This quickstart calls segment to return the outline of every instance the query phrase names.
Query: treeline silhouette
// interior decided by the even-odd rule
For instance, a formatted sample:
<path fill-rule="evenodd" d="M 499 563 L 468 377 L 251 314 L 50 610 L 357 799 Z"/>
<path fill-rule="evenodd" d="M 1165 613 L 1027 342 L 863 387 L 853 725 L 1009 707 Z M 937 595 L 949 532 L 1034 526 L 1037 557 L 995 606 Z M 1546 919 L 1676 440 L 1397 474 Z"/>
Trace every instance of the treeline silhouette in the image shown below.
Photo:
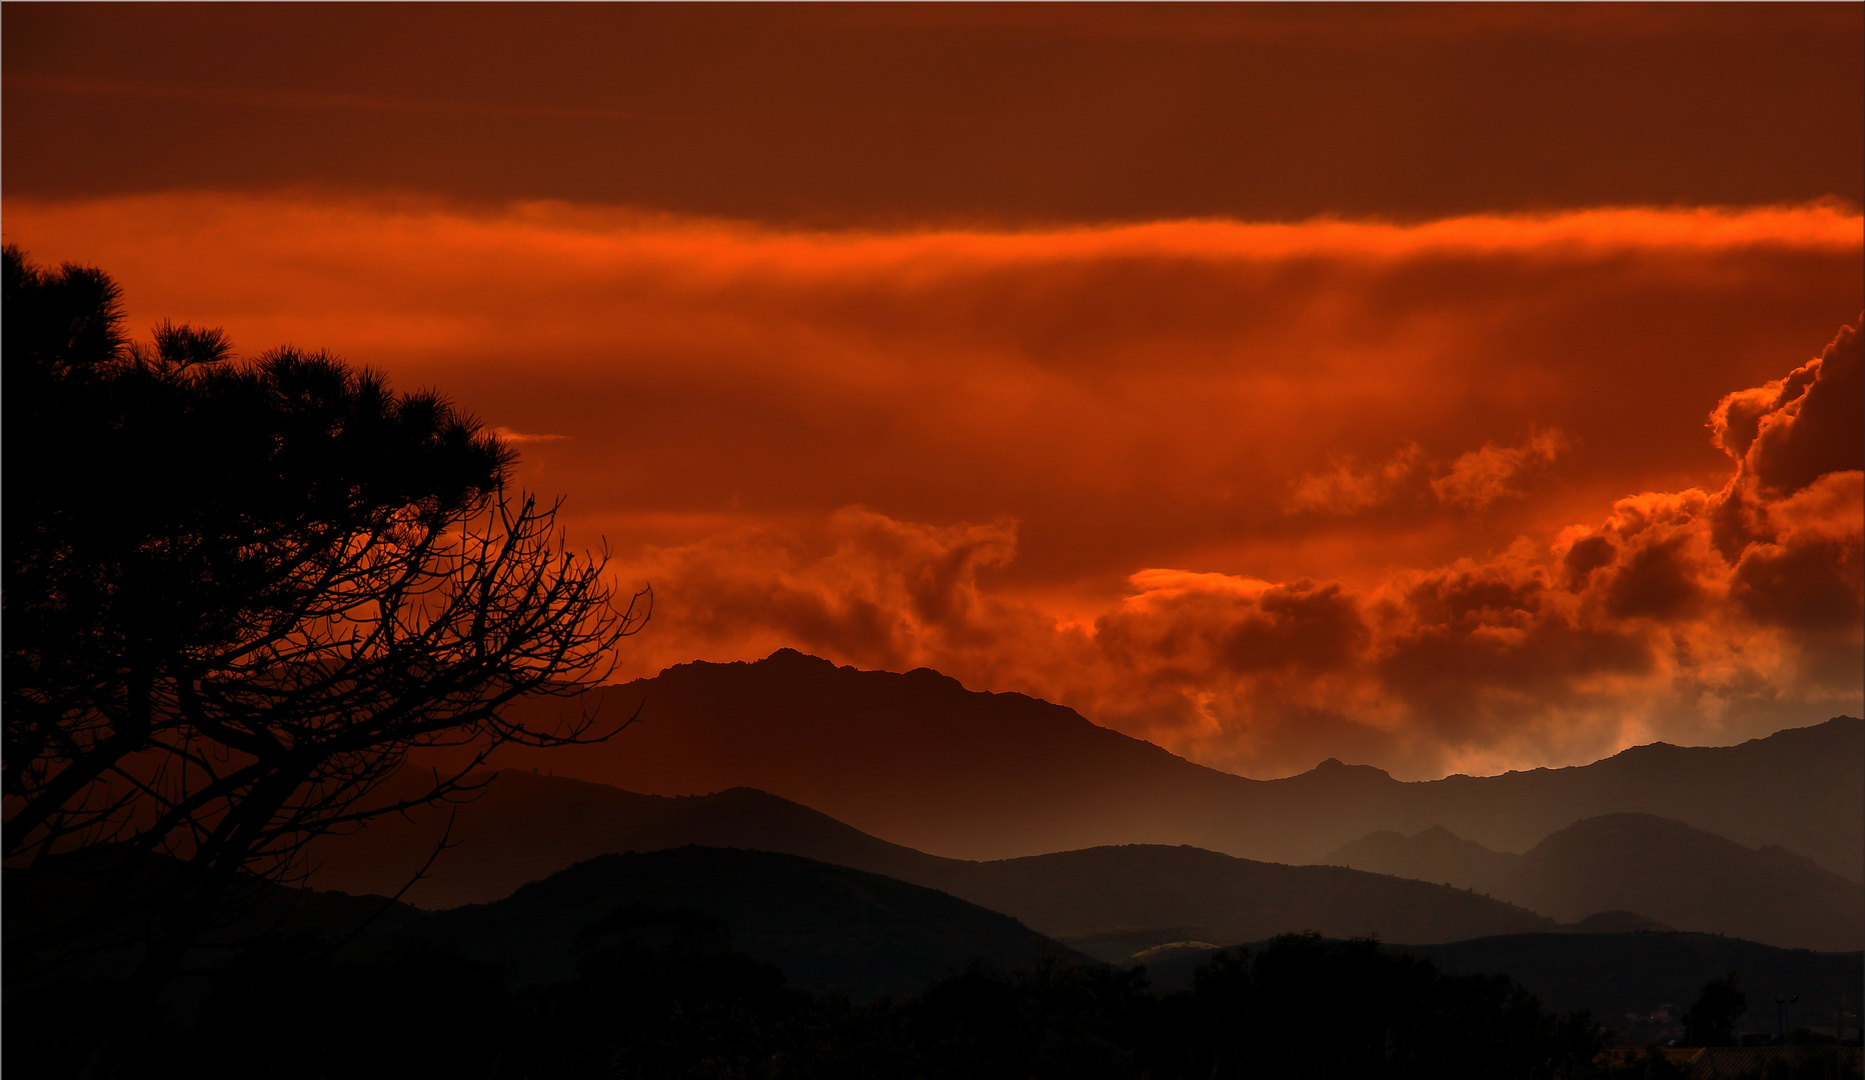
<path fill-rule="evenodd" d="M 185 985 L 165 1026 L 153 1028 L 122 1058 L 118 1075 L 150 1078 L 343 1077 L 632 1078 L 1098 1078 L 1377 1077 L 1414 1078 L 1661 1078 L 1688 1074 L 1656 1055 L 1604 1058 L 1607 1033 L 1585 1012 L 1556 1016 L 1506 976 L 1448 974 L 1427 961 L 1363 940 L 1328 940 L 1312 934 L 1279 937 L 1258 948 L 1225 950 L 1197 972 L 1191 991 L 1154 993 L 1142 968 L 1049 965 L 1003 972 L 980 963 L 938 979 L 917 994 L 858 1001 L 790 989 L 778 968 L 733 950 L 728 925 L 708 913 L 629 906 L 584 930 L 577 940 L 577 979 L 556 985 L 513 988 L 496 968 L 440 952 L 406 952 L 355 962 L 334 959 L 325 940 L 304 936 L 271 941 L 248 950 L 237 962 Z M 72 1075 L 88 1051 L 76 1022 L 110 987 L 68 983 L 10 1003 L 5 1065 L 14 1076 Z"/>

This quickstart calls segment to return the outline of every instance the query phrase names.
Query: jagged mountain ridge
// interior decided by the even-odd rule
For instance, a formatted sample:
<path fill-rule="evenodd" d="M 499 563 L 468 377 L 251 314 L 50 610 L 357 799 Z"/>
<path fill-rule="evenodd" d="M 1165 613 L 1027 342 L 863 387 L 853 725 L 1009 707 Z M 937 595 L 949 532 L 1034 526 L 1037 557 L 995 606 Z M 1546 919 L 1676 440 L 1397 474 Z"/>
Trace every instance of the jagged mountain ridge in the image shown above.
<path fill-rule="evenodd" d="M 651 678 L 591 691 L 578 700 L 542 699 L 515 706 L 535 723 L 568 709 L 622 717 L 640 710 L 641 721 L 611 741 L 564 754 L 511 748 L 496 761 L 504 766 L 540 768 L 633 791 L 675 796 L 749 786 L 804 803 L 873 836 L 952 857 L 994 859 L 1128 843 L 1187 844 L 1258 860 L 1306 864 L 1374 830 L 1411 832 L 1439 824 L 1494 850 L 1520 852 L 1575 821 L 1608 813 L 1635 812 L 1673 818 L 1752 847 L 1779 844 L 1855 881 L 1865 881 L 1865 722 L 1847 716 L 1728 747 L 1640 746 L 1586 766 L 1404 783 L 1375 768 L 1329 761 L 1299 776 L 1261 782 L 1196 765 L 1152 744 L 1094 725 L 1072 710 L 1019 694 L 974 692 L 927 668 L 901 674 L 855 670 L 787 649 L 755 663 L 681 664 Z"/>

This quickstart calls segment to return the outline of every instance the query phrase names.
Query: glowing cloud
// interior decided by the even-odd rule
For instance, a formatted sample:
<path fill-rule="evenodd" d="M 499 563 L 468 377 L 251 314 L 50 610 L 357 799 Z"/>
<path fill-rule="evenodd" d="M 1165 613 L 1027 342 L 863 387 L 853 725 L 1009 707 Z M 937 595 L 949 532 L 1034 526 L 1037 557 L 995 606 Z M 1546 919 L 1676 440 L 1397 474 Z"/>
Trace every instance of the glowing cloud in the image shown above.
<path fill-rule="evenodd" d="M 1519 446 L 1501 447 L 1486 443 L 1481 449 L 1464 454 L 1452 463 L 1448 474 L 1432 481 L 1431 488 L 1439 500 L 1446 505 L 1480 510 L 1499 499 L 1523 494 L 1513 484 L 1520 476 L 1536 467 L 1551 463 L 1560 451 L 1566 448 L 1567 441 L 1559 430 L 1550 429 L 1533 433 Z"/>
<path fill-rule="evenodd" d="M 1330 754 L 1416 775 L 1582 760 L 1638 740 L 1724 741 L 1861 708 L 1859 337 L 1843 332 L 1817 361 L 1794 363 L 1859 308 L 1862 219 L 1838 207 L 1601 211 L 1424 222 L 1187 222 L 1027 231 L 807 232 L 553 204 L 474 212 L 436 204 L 179 194 L 65 203 L 7 200 L 8 236 L 42 260 L 78 259 L 107 268 L 124 283 L 133 320 L 222 325 L 247 352 L 286 342 L 329 348 L 411 385 L 439 385 L 523 449 L 522 483 L 565 496 L 574 544 L 607 539 L 626 584 L 654 583 L 656 619 L 623 656 L 625 677 L 689 659 L 749 659 L 786 645 L 862 666 L 939 668 L 974 687 L 1031 691 L 1205 762 L 1258 775 L 1298 770 Z"/>

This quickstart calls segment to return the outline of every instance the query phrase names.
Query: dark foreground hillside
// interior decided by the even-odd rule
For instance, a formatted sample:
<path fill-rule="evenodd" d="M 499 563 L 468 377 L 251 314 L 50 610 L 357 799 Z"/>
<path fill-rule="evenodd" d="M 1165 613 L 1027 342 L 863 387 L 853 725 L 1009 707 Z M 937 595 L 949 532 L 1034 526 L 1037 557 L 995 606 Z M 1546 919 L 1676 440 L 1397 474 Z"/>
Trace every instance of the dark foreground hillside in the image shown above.
<path fill-rule="evenodd" d="M 1721 935 L 1641 932 L 1622 934 L 1509 935 L 1440 945 L 1404 947 L 1404 951 L 1431 959 L 1446 970 L 1471 973 L 1506 972 L 1555 1010 L 1585 1009 L 1625 1033 L 1668 1037 L 1677 1033 L 1682 1017 L 1706 982 L 1736 971 L 1749 1008 L 1738 1028 L 1758 1032 L 1774 1032 L 1778 1021 L 1774 1004 L 1776 997 L 1797 997 L 1787 1016 L 1788 1026 L 1833 1028 L 1839 1010 L 1857 1014 L 1865 978 L 1865 954 L 1783 949 Z M 1857 1016 L 1848 1022 L 1856 1035 Z"/>
<path fill-rule="evenodd" d="M 1833 1029 L 1838 1011 L 1856 1014 L 1865 977 L 1865 954 L 1783 949 L 1718 935 L 1644 931 L 1633 933 L 1577 933 L 1504 935 L 1438 945 L 1390 946 L 1397 951 L 1430 959 L 1445 971 L 1479 975 L 1505 973 L 1556 1012 L 1584 1010 L 1623 1035 L 1665 1040 L 1683 1037 L 1682 1017 L 1707 982 L 1736 972 L 1749 1007 L 1738 1027 L 1739 1031 L 1774 1032 L 1776 1027 L 1775 997 L 1798 996 L 1788 1015 L 1789 1026 Z M 1217 949 L 1182 946 L 1139 956 L 1155 986 L 1162 990 L 1190 988 L 1195 969 L 1210 962 Z M 1857 1032 L 1857 1015 L 1846 1022 Z"/>
<path fill-rule="evenodd" d="M 141 858 L 128 873 L 116 853 L 104 852 L 94 859 L 70 861 L 29 878 L 10 868 L 4 872 L 4 964 L 7 1000 L 13 1000 L 51 981 L 79 979 L 106 982 L 128 978 L 143 957 L 155 917 L 149 898 L 179 870 L 176 862 L 158 857 Z M 248 878 L 234 892 L 226 917 L 205 931 L 186 954 L 184 970 L 220 968 L 257 938 L 284 933 L 335 942 L 392 934 L 427 917 L 426 913 L 382 896 L 293 888 Z M 76 936 L 46 933 L 63 923 L 83 930 Z"/>
<path fill-rule="evenodd" d="M 1049 963 L 1075 964 L 1089 959 L 1002 915 L 940 892 L 882 876 L 790 855 L 748 850 L 684 847 L 672 850 L 599 856 L 526 886 L 502 901 L 440 912 L 377 944 L 377 949 L 432 949 L 495 965 L 520 986 L 571 979 L 590 939 L 578 935 L 620 910 L 695 911 L 729 924 L 736 949 L 783 969 L 793 986 L 816 992 L 838 992 L 857 997 L 911 992 L 944 972 L 981 960 L 1006 969 Z"/>
<path fill-rule="evenodd" d="M 1251 1077 L 1378 1078 L 1644 1078 L 1681 1074 L 1609 1069 L 1600 1056 L 1603 1034 L 1586 1017 L 1556 1017 L 1506 978 L 1445 974 L 1429 961 L 1361 943 L 1288 936 L 1249 954 L 1226 953 L 1200 973 L 1191 991 L 1159 997 L 1141 973 L 1099 964 L 1008 969 L 979 964 L 941 975 L 909 995 L 857 1001 L 793 990 L 778 968 L 735 950 L 730 926 L 698 912 L 628 908 L 590 927 L 573 975 L 550 985 L 517 988 L 497 967 L 448 953 L 416 952 L 340 964 L 296 938 L 260 949 L 211 977 L 210 992 L 190 1013 L 139 1039 L 121 1080 L 493 1077 L 563 1080 L 694 1078 L 865 1080 L 1202 1080 Z M 84 1049 L 58 1037 L 82 996 L 72 991 L 8 1004 L 8 1075 L 77 1075 Z"/>
<path fill-rule="evenodd" d="M 697 1078 L 939 1078 L 1199 1080 L 1215 1077 L 1651 1079 L 1686 1075 L 1658 1062 L 1617 1063 L 1600 1055 L 1607 1034 L 1595 1019 L 1549 1007 L 1502 971 L 1579 971 L 1600 984 L 1554 985 L 1560 1001 L 1606 1001 L 1647 943 L 1682 935 L 1520 935 L 1417 949 L 1293 934 L 1244 950 L 1201 951 L 1173 983 L 1168 970 L 1197 949 L 1146 969 L 1096 962 L 1000 915 L 930 889 L 793 855 L 693 847 L 595 858 L 495 902 L 433 914 L 397 908 L 394 925 L 351 939 L 346 918 L 380 899 L 307 894 L 275 934 L 202 969 L 139 1034 L 119 1080 L 360 1077 Z M 78 1076 L 98 1036 L 84 1024 L 111 1000 L 115 985 L 91 971 L 11 995 L 5 1005 L 7 1076 Z M 1645 980 L 1664 994 L 1723 962 L 1760 972 L 1758 987 L 1806 986 L 1805 971 L 1857 981 L 1859 957 L 1790 956 L 1781 979 L 1762 972 L 1777 950 L 1737 942 L 1738 949 L 1680 950 L 1696 966 Z M 1583 942 L 1581 961 L 1540 944 L 1543 939 Z M 1661 949 L 1645 967 L 1677 964 Z"/>

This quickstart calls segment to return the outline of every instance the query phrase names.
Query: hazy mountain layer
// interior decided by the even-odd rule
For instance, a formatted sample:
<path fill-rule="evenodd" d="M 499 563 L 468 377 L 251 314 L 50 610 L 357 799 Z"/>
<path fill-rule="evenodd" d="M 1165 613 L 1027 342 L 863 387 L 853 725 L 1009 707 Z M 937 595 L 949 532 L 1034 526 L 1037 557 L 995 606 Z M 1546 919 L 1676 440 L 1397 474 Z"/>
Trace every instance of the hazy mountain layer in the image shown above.
<path fill-rule="evenodd" d="M 814 807 L 869 834 L 958 858 L 995 859 L 1125 843 L 1188 844 L 1255 859 L 1303 864 L 1377 829 L 1415 832 L 1437 824 L 1497 851 L 1522 851 L 1577 820 L 1622 811 L 1670 817 L 1753 847 L 1778 843 L 1856 881 L 1865 881 L 1865 722 L 1845 717 L 1730 747 L 1640 746 L 1587 766 L 1409 783 L 1374 768 L 1329 761 L 1300 776 L 1259 782 L 1196 765 L 1153 745 L 1092 724 L 1072 710 L 1017 694 L 974 693 L 934 671 L 863 672 L 783 649 L 759 663 L 681 664 L 652 678 L 594 691 L 579 700 L 526 702 L 517 707 L 534 713 L 597 708 L 604 717 L 624 718 L 640 708 L 641 721 L 608 743 L 561 754 L 514 750 L 499 760 L 647 793 L 677 795 L 753 786 Z"/>
<path fill-rule="evenodd" d="M 810 809 L 762 792 L 738 789 L 704 797 L 652 798 L 557 777 L 505 772 L 474 802 L 462 806 L 453 822 L 454 847 L 406 895 L 415 903 L 436 907 L 497 899 L 531 880 L 605 851 L 650 850 L 697 844 L 778 851 L 865 870 L 940 890 L 1012 916 L 1047 935 L 1083 934 L 1126 928 L 1199 925 L 1228 942 L 1308 929 L 1336 936 L 1376 934 L 1393 941 L 1443 941 L 1490 934 L 1554 928 L 1550 919 L 1468 891 L 1337 867 L 1275 865 L 1188 847 L 1144 846 L 1107 847 L 993 862 L 951 860 L 881 841 Z M 320 887 L 393 892 L 425 858 L 445 820 L 433 813 L 411 825 L 391 819 L 317 851 Z"/>
<path fill-rule="evenodd" d="M 356 892 L 393 894 L 402 888 L 445 836 L 451 845 L 403 896 L 410 903 L 430 910 L 504 899 L 522 886 L 604 853 L 669 849 L 689 845 L 782 852 L 911 881 L 948 860 L 874 838 L 819 812 L 763 792 L 742 788 L 701 796 L 668 797 L 644 795 L 568 778 L 506 769 L 469 803 L 417 809 L 407 817 L 382 817 L 354 835 L 321 838 L 310 850 L 318 887 Z"/>
<path fill-rule="evenodd" d="M 1387 941 L 1416 942 L 1448 941 L 1489 934 L 1555 929 L 1552 919 L 1463 889 L 1334 867 L 1285 865 L 1242 859 L 1188 846 L 1130 845 L 1094 848 L 1011 860 L 941 866 L 922 881 L 1013 916 L 1050 935 L 1088 934 L 1123 927 L 1199 925 L 1229 939 L 1256 940 L 1283 933 L 1313 930 L 1330 937 L 1376 936 Z"/>
<path fill-rule="evenodd" d="M 1547 837 L 1524 855 L 1495 852 L 1436 827 L 1408 837 L 1392 831 L 1371 834 L 1332 853 L 1323 862 L 1475 889 L 1571 922 L 1593 913 L 1617 909 L 1645 914 L 1679 929 L 1722 933 L 1778 946 L 1844 951 L 1865 948 L 1865 888 L 1781 847 L 1751 849 L 1676 821 L 1643 814 L 1612 814 L 1580 821 Z"/>

